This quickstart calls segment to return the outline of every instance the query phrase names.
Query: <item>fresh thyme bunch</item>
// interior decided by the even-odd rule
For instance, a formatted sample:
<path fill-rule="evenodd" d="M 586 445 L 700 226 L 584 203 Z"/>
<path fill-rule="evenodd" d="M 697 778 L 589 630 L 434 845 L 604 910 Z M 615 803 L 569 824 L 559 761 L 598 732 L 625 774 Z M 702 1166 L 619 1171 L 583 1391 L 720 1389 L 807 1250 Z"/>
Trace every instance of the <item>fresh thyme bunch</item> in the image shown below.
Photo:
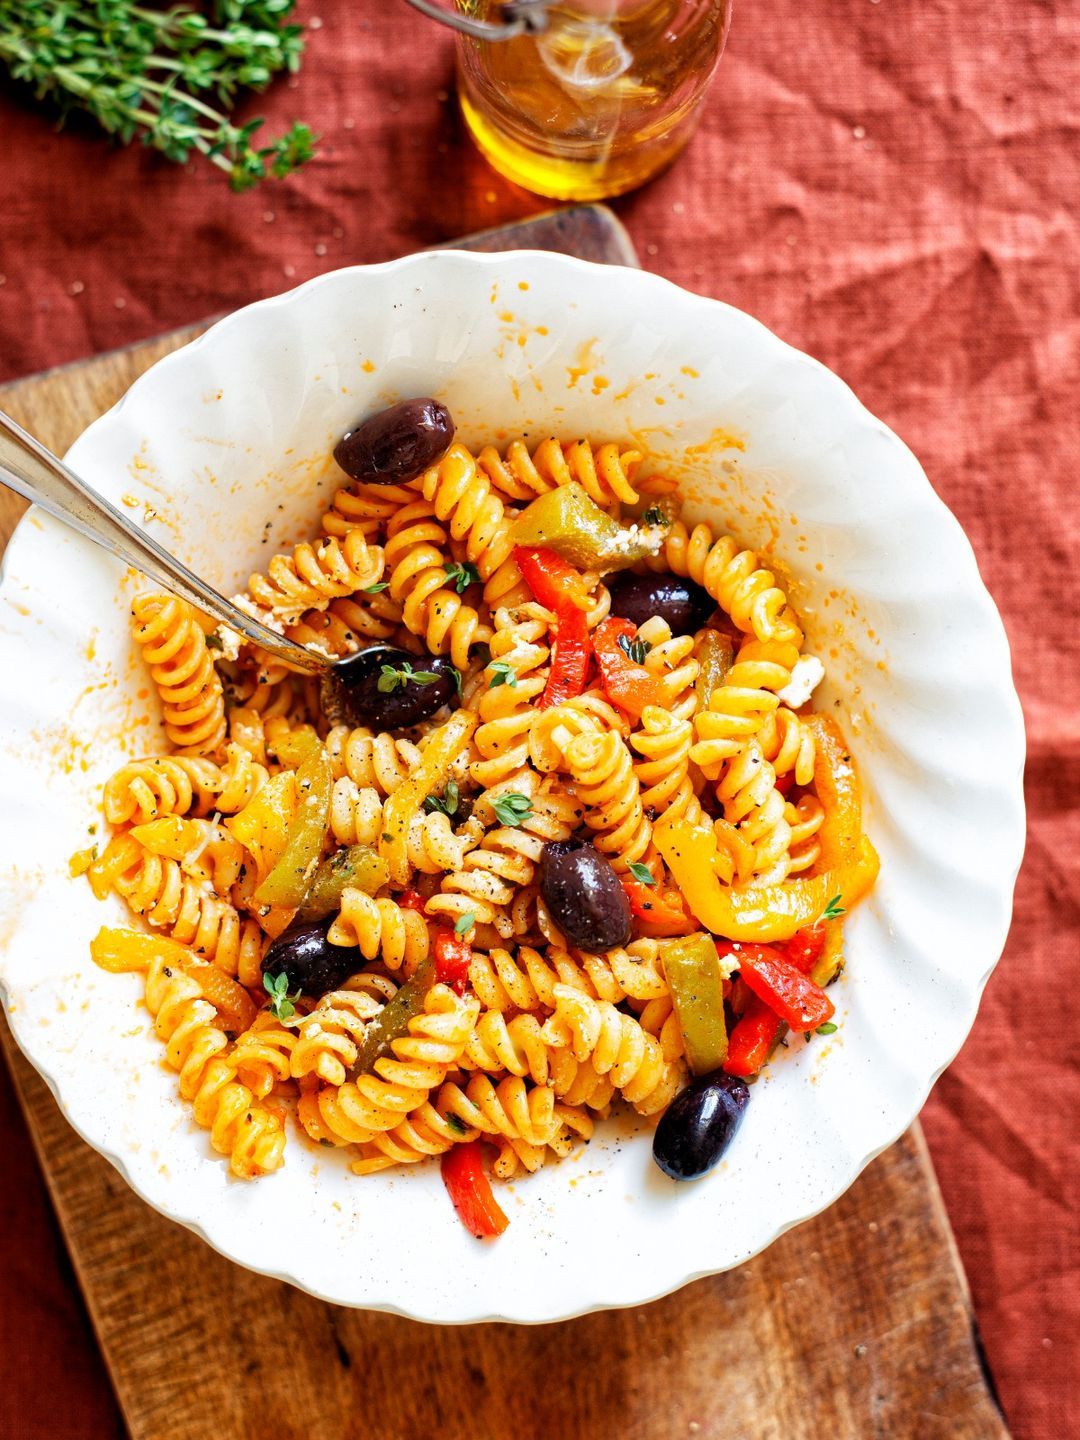
<path fill-rule="evenodd" d="M 315 138 L 307 125 L 296 123 L 271 143 L 257 148 L 254 136 L 264 122 L 259 118 L 238 126 L 229 114 L 239 89 L 263 90 L 277 73 L 297 71 L 303 49 L 302 26 L 286 23 L 296 0 L 217 0 L 200 10 L 185 3 L 161 10 L 124 0 L 2 0 L 0 7 L 0 61 L 16 79 L 33 84 L 38 95 L 58 102 L 62 116 L 74 109 L 84 110 L 125 144 L 137 137 L 180 164 L 195 150 L 228 175 L 232 189 L 243 190 L 268 177 L 283 178 L 311 157 Z"/>

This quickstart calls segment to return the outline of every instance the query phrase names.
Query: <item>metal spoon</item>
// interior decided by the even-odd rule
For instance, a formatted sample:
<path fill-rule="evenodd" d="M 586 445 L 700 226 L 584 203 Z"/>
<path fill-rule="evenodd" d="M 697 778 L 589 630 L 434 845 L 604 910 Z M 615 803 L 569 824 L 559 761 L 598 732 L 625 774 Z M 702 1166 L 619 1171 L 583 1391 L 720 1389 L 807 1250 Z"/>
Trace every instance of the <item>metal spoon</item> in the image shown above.
<path fill-rule="evenodd" d="M 0 481 L 105 549 L 295 669 L 319 675 L 342 663 L 283 637 L 243 611 L 204 582 L 86 484 L 59 459 L 0 410 Z"/>

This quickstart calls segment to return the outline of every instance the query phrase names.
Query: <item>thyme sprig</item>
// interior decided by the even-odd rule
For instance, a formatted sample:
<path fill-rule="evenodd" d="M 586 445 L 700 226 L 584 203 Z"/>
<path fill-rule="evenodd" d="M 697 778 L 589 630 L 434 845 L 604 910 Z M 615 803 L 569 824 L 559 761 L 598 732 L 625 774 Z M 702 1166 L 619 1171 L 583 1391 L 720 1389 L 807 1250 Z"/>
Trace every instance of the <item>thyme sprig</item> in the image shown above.
<path fill-rule="evenodd" d="M 82 109 L 124 144 L 138 138 L 177 163 L 185 163 L 193 152 L 204 156 L 227 175 L 233 190 L 244 190 L 267 178 L 284 178 L 312 157 L 315 137 L 306 124 L 298 123 L 261 147 L 254 138 L 264 122 L 259 117 L 237 125 L 229 116 L 239 90 L 263 90 L 277 74 L 298 70 L 304 44 L 302 26 L 286 23 L 296 0 L 214 0 L 202 9 L 185 3 L 162 11 L 122 0 L 7 0 L 0 7 L 0 65 L 59 106 L 61 123 L 69 112 Z"/>

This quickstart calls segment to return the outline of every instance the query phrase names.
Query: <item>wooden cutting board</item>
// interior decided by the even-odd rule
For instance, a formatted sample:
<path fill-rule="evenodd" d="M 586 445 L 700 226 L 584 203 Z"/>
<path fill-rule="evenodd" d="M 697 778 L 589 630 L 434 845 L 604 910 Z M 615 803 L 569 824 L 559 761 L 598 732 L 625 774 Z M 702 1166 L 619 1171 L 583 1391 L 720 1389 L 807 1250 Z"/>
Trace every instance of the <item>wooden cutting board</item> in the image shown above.
<path fill-rule="evenodd" d="M 432 1328 L 401 1318 L 331 1307 L 283 1284 L 240 1269 L 141 1202 L 107 1162 L 78 1138 L 0 1020 L 0 1035 L 101 1346 L 133 1440 L 481 1440 L 608 1440 L 674 1440 L 681 1436 L 735 1440 L 1008 1440 L 980 1355 L 968 1290 L 923 1137 L 917 1125 L 874 1163 L 836 1205 L 736 1271 L 699 1282 L 651 1305 L 531 1329 L 504 1324 Z M 195 327 L 0 388 L 0 407 L 60 453 L 151 364 L 200 332 Z M 624 233 L 602 207 L 579 207 L 468 241 L 475 249 L 547 248 L 617 263 L 637 263 Z M 0 489 L 0 550 L 25 506 Z"/>

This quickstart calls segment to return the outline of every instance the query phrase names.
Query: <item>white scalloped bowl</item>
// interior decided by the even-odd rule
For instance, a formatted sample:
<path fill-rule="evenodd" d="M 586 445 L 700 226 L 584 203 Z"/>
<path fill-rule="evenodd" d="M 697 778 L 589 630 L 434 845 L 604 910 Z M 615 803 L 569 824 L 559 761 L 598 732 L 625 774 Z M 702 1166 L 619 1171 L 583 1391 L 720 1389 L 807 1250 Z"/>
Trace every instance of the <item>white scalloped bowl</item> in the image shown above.
<path fill-rule="evenodd" d="M 913 1118 L 972 1026 L 983 985 L 1004 944 L 1023 839 L 1023 729 L 1003 629 L 963 534 L 908 450 L 828 371 L 734 308 L 692 295 L 653 275 L 528 252 L 489 257 L 447 252 L 336 272 L 238 312 L 153 368 L 73 445 L 70 462 L 109 499 L 122 502 L 187 563 L 230 593 L 278 547 L 312 533 L 337 480 L 328 451 L 356 418 L 404 395 L 433 393 L 448 402 L 466 442 L 548 434 L 638 438 L 662 468 L 680 476 L 691 508 L 767 553 L 784 574 L 830 676 L 816 702 L 841 714 L 866 784 L 868 829 L 883 860 L 879 885 L 849 921 L 847 975 L 834 989 L 839 1033 L 790 1048 L 755 1087 L 746 1121 L 720 1168 L 697 1183 L 675 1186 L 652 1165 L 648 1135 L 627 1122 L 605 1122 L 584 1151 L 500 1192 L 513 1223 L 497 1244 L 478 1245 L 457 1222 L 435 1166 L 363 1179 L 291 1128 L 284 1170 L 252 1184 L 234 1181 L 179 1098 L 140 1000 L 141 980 L 98 972 L 87 949 L 98 926 L 122 920 L 120 903 L 97 904 L 67 863 L 96 821 L 101 781 L 127 756 L 164 750 L 159 717 L 128 635 L 128 605 L 137 577 L 37 511 L 25 518 L 8 550 L 0 611 L 0 948 L 0 984 L 15 1036 L 77 1129 L 153 1205 L 244 1266 L 278 1276 L 336 1303 L 396 1311 L 429 1321 L 546 1321 L 643 1301 L 750 1258 L 788 1228 L 832 1203 Z"/>

